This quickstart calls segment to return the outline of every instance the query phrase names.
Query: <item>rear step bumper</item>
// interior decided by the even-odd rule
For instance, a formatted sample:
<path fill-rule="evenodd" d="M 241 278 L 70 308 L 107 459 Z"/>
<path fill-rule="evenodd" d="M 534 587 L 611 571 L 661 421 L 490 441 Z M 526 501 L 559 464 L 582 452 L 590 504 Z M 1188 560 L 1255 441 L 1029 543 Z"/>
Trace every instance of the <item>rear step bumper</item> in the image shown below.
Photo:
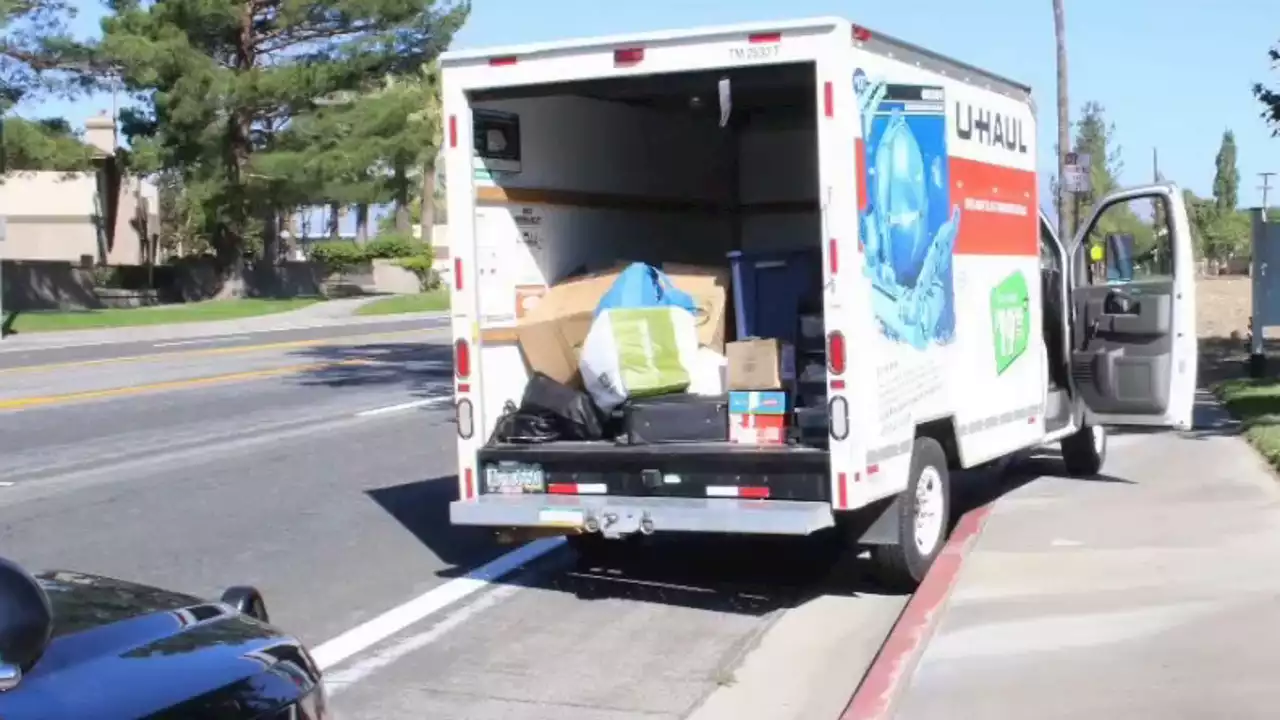
<path fill-rule="evenodd" d="M 734 498 L 722 492 L 738 487 L 753 486 L 758 490 L 767 490 L 767 500 L 831 502 L 829 453 L 825 450 L 795 446 L 757 447 L 730 444 L 725 442 L 627 446 L 604 442 L 557 442 L 538 445 L 494 445 L 480 449 L 477 455 L 477 476 L 483 484 L 488 467 L 509 463 L 535 466 L 543 472 L 547 488 L 557 484 L 584 484 L 600 487 L 594 494 L 621 497 L 685 498 L 693 500 Z M 480 495 L 491 492 L 490 488 L 480 487 Z"/>
<path fill-rule="evenodd" d="M 805 536 L 834 525 L 831 506 L 827 502 L 657 497 L 527 495 L 484 495 L 472 500 L 451 502 L 450 519 L 453 524 L 509 528 L 562 528 L 568 531 L 598 531 L 609 537 L 620 537 L 635 533 L 684 532 Z"/>

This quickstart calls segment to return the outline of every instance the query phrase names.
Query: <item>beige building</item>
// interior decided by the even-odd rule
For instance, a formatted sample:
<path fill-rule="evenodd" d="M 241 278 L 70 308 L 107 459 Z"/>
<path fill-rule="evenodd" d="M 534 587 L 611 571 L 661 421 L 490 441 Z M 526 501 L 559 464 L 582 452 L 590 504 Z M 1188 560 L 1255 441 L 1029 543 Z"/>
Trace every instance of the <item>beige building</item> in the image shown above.
<path fill-rule="evenodd" d="M 159 233 L 158 194 L 155 184 L 138 178 L 119 177 L 114 199 L 105 189 L 111 185 L 106 170 L 95 172 L 74 173 L 54 172 L 18 172 L 7 174 L 0 183 L 0 214 L 6 218 L 6 235 L 0 246 L 0 258 L 7 260 L 35 260 L 114 265 L 137 265 L 147 262 L 150 236 Z M 114 122 L 106 115 L 86 121 L 85 140 L 106 155 L 116 144 Z"/>

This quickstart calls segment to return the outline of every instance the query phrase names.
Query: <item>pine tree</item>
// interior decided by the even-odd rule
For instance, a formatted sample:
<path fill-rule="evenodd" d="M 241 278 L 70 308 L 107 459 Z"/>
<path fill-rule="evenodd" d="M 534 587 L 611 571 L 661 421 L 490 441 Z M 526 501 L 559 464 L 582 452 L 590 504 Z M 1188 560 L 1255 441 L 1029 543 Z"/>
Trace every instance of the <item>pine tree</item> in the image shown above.
<path fill-rule="evenodd" d="M 356 158 L 299 173 L 270 160 L 272 153 L 294 141 L 293 120 L 307 116 L 328 116 L 326 104 L 364 93 L 381 78 L 411 74 L 445 48 L 470 6 L 464 3 L 442 5 L 430 0 L 164 0 L 145 4 L 140 0 L 113 0 L 114 16 L 104 21 L 103 56 L 118 68 L 124 84 L 141 102 L 128 116 L 125 129 L 135 147 L 138 166 L 179 170 L 191 207 L 196 208 L 223 270 L 230 276 L 257 247 L 263 230 L 278 210 L 318 199 L 349 200 L 337 190 L 351 187 L 362 175 L 346 174 L 372 155 L 349 146 Z M 365 164 L 366 175 L 372 176 L 376 168 Z M 347 136 L 368 132 L 354 127 Z"/>

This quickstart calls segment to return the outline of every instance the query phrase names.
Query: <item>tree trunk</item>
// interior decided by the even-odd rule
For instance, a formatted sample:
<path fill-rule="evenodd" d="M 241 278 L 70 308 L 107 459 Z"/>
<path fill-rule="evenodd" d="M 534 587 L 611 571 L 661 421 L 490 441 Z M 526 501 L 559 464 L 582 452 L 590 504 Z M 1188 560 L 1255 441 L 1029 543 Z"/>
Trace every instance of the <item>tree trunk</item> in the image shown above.
<path fill-rule="evenodd" d="M 408 235 L 411 231 L 411 217 L 409 203 L 410 192 L 409 187 L 409 181 L 404 164 L 398 163 L 395 169 L 395 177 L 394 186 L 396 190 L 396 195 L 394 199 L 395 211 L 395 231 L 401 235 Z"/>
<path fill-rule="evenodd" d="M 435 184 L 435 171 L 434 162 L 428 162 L 423 166 L 421 189 L 421 211 L 420 216 L 421 240 L 428 245 L 432 243 L 435 220 L 434 206 Z"/>
<path fill-rule="evenodd" d="M 361 203 L 356 206 L 356 243 L 362 245 L 366 243 L 368 239 L 369 213 L 369 205 L 365 203 Z"/>
<path fill-rule="evenodd" d="M 338 240 L 340 232 L 339 226 L 340 220 L 340 205 L 336 202 L 329 203 L 329 209 L 327 234 L 330 240 Z"/>
<path fill-rule="evenodd" d="M 1071 150 L 1070 139 L 1067 53 L 1066 49 L 1064 0 L 1053 0 L 1053 4 L 1057 65 L 1057 82 L 1058 190 L 1057 207 L 1059 240 L 1065 244 L 1071 242 L 1075 230 L 1074 225 L 1067 219 L 1071 204 L 1070 195 L 1064 183 L 1066 168 L 1066 153 Z"/>

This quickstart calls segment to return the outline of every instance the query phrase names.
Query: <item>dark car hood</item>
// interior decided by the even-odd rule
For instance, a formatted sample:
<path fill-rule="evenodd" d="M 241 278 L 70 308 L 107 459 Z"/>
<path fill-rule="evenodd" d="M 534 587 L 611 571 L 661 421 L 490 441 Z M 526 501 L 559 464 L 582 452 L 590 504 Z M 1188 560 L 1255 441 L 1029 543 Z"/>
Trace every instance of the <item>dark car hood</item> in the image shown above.
<path fill-rule="evenodd" d="M 115 579 L 70 572 L 51 572 L 37 576 L 52 602 L 54 622 L 53 638 L 42 658 L 14 690 L 0 694 L 0 719 L 15 720 L 66 718 L 219 717 L 256 717 L 280 707 L 311 691 L 320 679 L 313 662 L 297 641 L 223 604 Z"/>

